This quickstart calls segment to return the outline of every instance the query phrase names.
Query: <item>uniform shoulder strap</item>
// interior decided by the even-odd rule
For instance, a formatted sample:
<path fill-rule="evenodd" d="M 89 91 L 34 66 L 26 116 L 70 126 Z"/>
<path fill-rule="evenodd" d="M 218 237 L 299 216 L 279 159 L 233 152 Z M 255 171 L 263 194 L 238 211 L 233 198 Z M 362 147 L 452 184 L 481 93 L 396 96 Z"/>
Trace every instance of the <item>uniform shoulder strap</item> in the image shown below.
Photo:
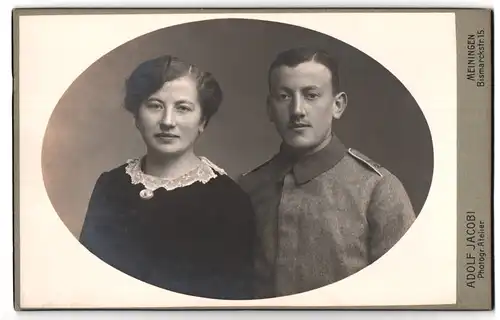
<path fill-rule="evenodd" d="M 360 152 L 352 148 L 348 148 L 348 153 L 356 159 L 364 164 L 374 171 L 379 175 L 382 177 L 383 175 L 379 169 L 381 168 L 381 165 L 372 160 L 371 159 Z"/>

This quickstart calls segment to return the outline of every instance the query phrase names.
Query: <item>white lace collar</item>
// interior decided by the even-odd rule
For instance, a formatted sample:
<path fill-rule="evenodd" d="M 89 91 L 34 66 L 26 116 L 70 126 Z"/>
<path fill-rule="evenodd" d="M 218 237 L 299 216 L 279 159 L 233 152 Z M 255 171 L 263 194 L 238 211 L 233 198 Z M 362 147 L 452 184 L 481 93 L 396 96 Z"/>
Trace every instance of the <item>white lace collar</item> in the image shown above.
<path fill-rule="evenodd" d="M 222 175 L 226 175 L 225 171 L 214 164 L 211 161 L 204 157 L 200 157 L 201 161 L 199 165 L 185 174 L 175 179 L 162 178 L 149 175 L 143 172 L 141 168 L 142 158 L 128 159 L 125 171 L 130 176 L 132 185 L 142 184 L 146 189 L 149 192 L 155 191 L 156 189 L 163 188 L 169 191 L 174 189 L 188 186 L 196 182 L 200 182 L 204 184 L 217 177 L 217 173 Z"/>

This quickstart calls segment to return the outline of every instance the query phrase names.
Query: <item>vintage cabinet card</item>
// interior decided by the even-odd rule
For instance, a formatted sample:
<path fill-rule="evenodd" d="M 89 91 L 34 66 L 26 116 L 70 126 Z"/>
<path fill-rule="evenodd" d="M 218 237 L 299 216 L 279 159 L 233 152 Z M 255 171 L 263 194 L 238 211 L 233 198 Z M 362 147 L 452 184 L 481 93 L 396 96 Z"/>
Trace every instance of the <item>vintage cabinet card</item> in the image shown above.
<path fill-rule="evenodd" d="M 491 183 L 492 165 L 492 12 L 488 10 L 385 9 L 271 10 L 68 9 L 16 9 L 14 14 L 15 208 L 15 303 L 18 310 L 45 309 L 489 309 L 493 308 Z"/>

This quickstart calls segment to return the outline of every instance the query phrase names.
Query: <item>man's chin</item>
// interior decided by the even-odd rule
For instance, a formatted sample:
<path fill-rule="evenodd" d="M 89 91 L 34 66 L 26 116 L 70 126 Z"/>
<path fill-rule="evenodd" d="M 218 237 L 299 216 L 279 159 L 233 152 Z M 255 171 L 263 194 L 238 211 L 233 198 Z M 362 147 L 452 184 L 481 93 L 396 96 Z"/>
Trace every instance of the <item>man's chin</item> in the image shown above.
<path fill-rule="evenodd" d="M 306 152 L 311 149 L 314 149 L 315 145 L 315 144 L 308 140 L 303 138 L 296 138 L 292 139 L 289 139 L 284 142 L 288 145 L 288 147 L 298 152 Z"/>
<path fill-rule="evenodd" d="M 329 140 L 325 140 L 319 144 L 317 140 L 307 139 L 304 137 L 293 137 L 292 139 L 288 139 L 284 140 L 284 142 L 290 150 L 294 153 L 303 155 L 308 154 L 314 153 L 324 148 Z"/>

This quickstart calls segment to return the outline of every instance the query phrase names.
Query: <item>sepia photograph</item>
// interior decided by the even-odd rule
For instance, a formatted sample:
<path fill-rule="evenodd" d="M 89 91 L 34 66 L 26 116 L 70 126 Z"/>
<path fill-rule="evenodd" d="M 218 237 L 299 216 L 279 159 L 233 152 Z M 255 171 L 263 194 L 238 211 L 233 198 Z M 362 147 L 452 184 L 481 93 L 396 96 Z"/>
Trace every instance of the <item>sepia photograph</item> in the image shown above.
<path fill-rule="evenodd" d="M 401 238 L 416 218 L 414 207 L 421 209 L 431 183 L 433 158 L 431 134 L 419 106 L 403 85 L 377 62 L 351 46 L 316 32 L 276 23 L 238 19 L 217 19 L 162 29 L 133 40 L 111 52 L 91 66 L 72 84 L 54 110 L 45 134 L 42 163 L 45 182 L 52 202 L 62 219 L 76 234 L 83 245 L 103 261 L 140 280 L 172 291 L 206 297 L 229 299 L 267 298 L 298 293 L 331 284 L 358 271 L 380 257 Z M 95 179 L 98 170 L 105 171 L 97 180 L 89 200 L 87 180 Z M 375 158 L 388 163 L 385 167 L 357 149 L 370 151 Z M 398 172 L 411 192 L 413 204 L 403 184 L 392 171 Z M 343 60 L 343 66 L 336 61 L 334 54 Z M 76 228 L 83 218 L 81 231 Z M 112 169 L 114 158 L 118 166 Z"/>
<path fill-rule="evenodd" d="M 435 63 L 448 72 L 447 82 L 438 89 L 418 57 L 410 38 L 390 47 L 372 39 L 389 26 L 383 21 L 410 22 L 406 30 L 394 30 L 395 36 L 407 32 L 424 38 L 418 22 L 424 20 L 448 38 L 439 40 L 443 50 L 456 55 L 453 13 L 334 13 L 268 14 L 213 14 L 151 13 L 147 14 L 60 15 L 19 16 L 20 31 L 20 122 L 21 195 L 29 182 L 44 215 L 50 216 L 51 228 L 37 228 L 28 203 L 20 214 L 19 236 L 25 247 L 18 257 L 23 266 L 41 259 L 34 251 L 36 247 L 51 247 L 56 261 L 48 261 L 39 271 L 23 267 L 18 275 L 20 308 L 60 308 L 315 307 L 452 305 L 456 303 L 457 255 L 456 175 L 456 87 L 456 59 L 444 56 Z M 52 31 L 67 25 L 74 25 L 52 41 L 54 52 L 61 48 L 60 58 L 45 56 L 60 83 L 50 96 L 26 95 L 40 80 L 42 59 L 31 59 L 27 48 L 44 49 Z M 47 295 L 50 280 L 41 280 L 41 274 L 52 264 L 67 265 L 64 276 L 50 269 L 60 288 Z M 30 99 L 39 99 L 39 122 L 36 132 L 25 119 L 35 108 Z M 99 28 L 122 35 L 112 39 L 96 32 Z M 359 22 L 361 32 L 341 23 L 350 20 Z M 437 289 L 418 287 L 424 279 L 434 282 Z M 65 285 L 71 293 L 64 299 L 56 294 Z M 75 31 L 86 39 L 95 39 L 93 44 L 75 39 Z M 338 22 L 325 29 L 320 26 L 334 17 Z M 25 176 L 36 169 L 36 185 Z M 72 37 L 74 52 L 62 46 Z M 433 258 L 438 267 L 424 262 Z M 33 69 L 33 77 L 22 76 Z M 413 59 L 403 52 L 415 52 Z M 359 296 L 362 284 L 368 288 Z M 54 242 L 65 248 L 57 251 Z M 70 75 L 67 65 L 75 65 Z"/>

